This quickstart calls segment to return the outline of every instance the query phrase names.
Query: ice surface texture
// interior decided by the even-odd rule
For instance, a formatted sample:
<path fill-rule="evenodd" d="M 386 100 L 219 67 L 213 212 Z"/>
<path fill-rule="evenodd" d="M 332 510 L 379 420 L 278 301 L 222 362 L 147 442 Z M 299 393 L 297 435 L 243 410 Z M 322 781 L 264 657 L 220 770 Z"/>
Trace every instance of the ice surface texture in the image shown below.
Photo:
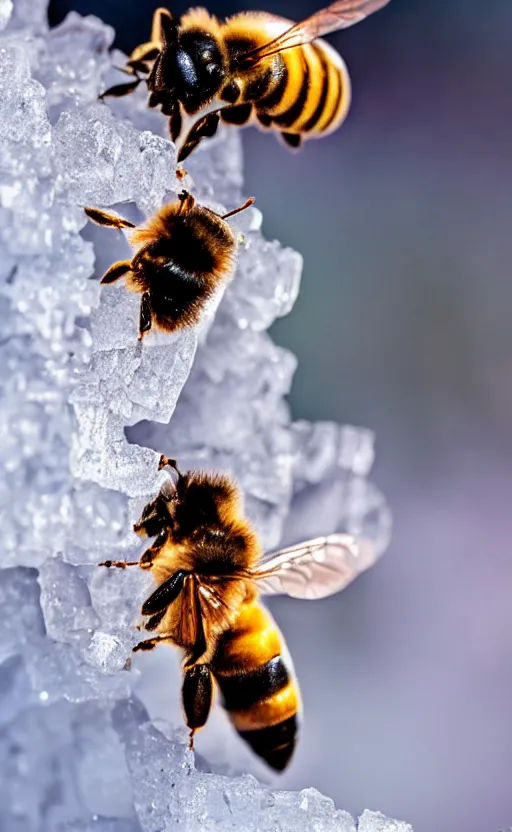
<path fill-rule="evenodd" d="M 177 193 L 174 146 L 165 138 L 165 119 L 146 110 L 143 91 L 107 108 L 96 97 L 112 80 L 112 30 L 97 20 L 72 14 L 60 27 L 48 32 L 43 0 L 0 0 L 0 377 L 2 385 L 0 412 L 2 550 L 0 595 L 0 828 L 15 832 L 135 832 L 139 830 L 355 830 L 354 820 L 312 789 L 296 793 L 272 791 L 249 776 L 233 777 L 197 770 L 183 740 L 181 713 L 169 710 L 172 727 L 157 728 L 132 690 L 138 674 L 128 664 L 140 603 L 152 578 L 138 569 L 116 574 L 95 567 L 98 560 L 136 556 L 140 549 L 130 527 L 134 516 L 165 475 L 156 469 L 160 451 L 177 456 L 182 466 L 202 465 L 234 472 L 243 487 L 249 514 L 267 547 L 338 529 L 369 535 L 380 553 L 387 544 L 390 522 L 384 499 L 366 478 L 373 460 L 373 437 L 368 431 L 331 424 L 292 423 L 285 400 L 295 367 L 294 356 L 273 344 L 266 331 L 275 318 L 290 312 L 299 290 L 301 256 L 261 237 L 259 212 L 253 208 L 233 220 L 244 236 L 233 281 L 210 308 L 200 326 L 171 337 L 152 333 L 142 344 L 136 341 L 138 299 L 117 285 L 100 290 L 95 276 L 128 248 L 123 235 L 87 226 L 82 205 L 122 206 L 122 212 L 140 220 Z M 190 160 L 188 185 L 199 199 L 215 207 L 234 207 L 242 201 L 242 161 L 239 136 L 231 130 L 205 146 Z M 361 832 L 405 831 L 409 828 L 366 812 L 358 825 Z"/>

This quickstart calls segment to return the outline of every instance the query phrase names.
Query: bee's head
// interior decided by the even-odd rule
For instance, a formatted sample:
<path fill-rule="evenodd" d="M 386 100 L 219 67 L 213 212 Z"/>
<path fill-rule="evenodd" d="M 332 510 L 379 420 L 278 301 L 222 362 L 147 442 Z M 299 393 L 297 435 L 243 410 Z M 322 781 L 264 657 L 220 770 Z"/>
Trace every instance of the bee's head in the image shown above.
<path fill-rule="evenodd" d="M 163 18 L 162 23 L 163 43 L 157 72 L 161 77 L 155 77 L 157 91 L 165 89 L 168 94 L 172 91 L 188 113 L 196 113 L 211 101 L 221 89 L 226 77 L 226 69 L 222 53 L 215 37 L 206 30 L 198 28 L 190 29 L 180 33 L 178 22 L 173 18 Z"/>

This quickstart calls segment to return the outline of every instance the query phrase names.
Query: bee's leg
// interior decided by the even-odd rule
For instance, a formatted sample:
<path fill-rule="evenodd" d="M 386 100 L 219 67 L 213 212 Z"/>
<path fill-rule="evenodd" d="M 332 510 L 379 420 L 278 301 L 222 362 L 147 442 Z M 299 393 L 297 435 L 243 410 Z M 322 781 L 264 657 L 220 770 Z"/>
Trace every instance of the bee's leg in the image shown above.
<path fill-rule="evenodd" d="M 249 103 L 223 108 L 221 111 L 220 116 L 222 121 L 228 124 L 240 126 L 247 124 L 252 115 L 253 109 L 253 105 Z"/>
<path fill-rule="evenodd" d="M 115 67 L 114 64 L 112 68 L 126 75 L 131 76 L 133 77 L 136 73 L 136 68 L 131 66 L 131 62 L 129 61 L 128 61 L 125 67 L 116 66 Z"/>
<path fill-rule="evenodd" d="M 149 597 L 144 603 L 141 610 L 142 615 L 152 615 L 167 609 L 177 598 L 183 589 L 185 579 L 189 573 L 184 570 L 179 570 L 162 583 Z"/>
<path fill-rule="evenodd" d="M 215 111 L 198 120 L 189 132 L 178 154 L 178 164 L 185 160 L 200 143 L 203 138 L 210 138 L 214 136 L 218 127 L 220 119 L 219 111 Z"/>
<path fill-rule="evenodd" d="M 158 53 L 158 49 L 155 49 L 147 53 L 143 59 L 130 59 L 127 63 L 127 68 L 123 71 L 128 74 L 135 75 L 138 77 L 143 76 L 142 80 L 147 80 L 144 76 L 149 75 L 150 68 L 146 62 L 156 59 Z"/>
<path fill-rule="evenodd" d="M 181 132 L 182 128 L 182 117 L 179 102 L 176 102 L 173 106 L 171 112 L 165 113 L 164 105 L 162 108 L 162 113 L 170 115 L 169 122 L 169 128 L 171 139 L 175 142 L 179 136 Z"/>
<path fill-rule="evenodd" d="M 96 224 L 103 226 L 113 227 L 118 229 L 129 228 L 135 228 L 135 224 L 113 213 L 101 210 L 101 209 L 85 206 L 84 210 L 88 217 Z"/>
<path fill-rule="evenodd" d="M 148 651 L 153 649 L 159 643 L 168 641 L 166 642 L 174 643 L 173 638 L 169 635 L 159 635 L 146 640 L 140 642 L 132 648 L 132 652 Z"/>
<path fill-rule="evenodd" d="M 287 147 L 293 150 L 299 150 L 303 142 L 303 137 L 299 134 L 295 134 L 291 133 L 281 132 L 281 137 L 283 141 Z"/>
<path fill-rule="evenodd" d="M 189 748 L 192 749 L 194 733 L 205 725 L 209 715 L 212 703 L 213 694 L 212 675 L 209 667 L 205 664 L 197 664 L 185 670 L 182 691 L 182 702 L 187 724 L 190 730 L 190 737 Z"/>
<path fill-rule="evenodd" d="M 151 616 L 147 622 L 143 626 L 146 631 L 154 631 L 158 626 L 161 622 L 165 615 L 168 609 L 164 609 L 159 612 Z M 140 625 L 137 629 L 141 629 Z"/>
<path fill-rule="evenodd" d="M 104 100 L 105 97 L 122 97 L 135 91 L 143 79 L 137 76 L 133 81 L 124 84 L 114 85 L 106 90 L 98 96 L 99 100 Z"/>
<path fill-rule="evenodd" d="M 131 261 L 120 261 L 115 263 L 105 272 L 100 281 L 101 285 L 106 285 L 114 283 L 130 271 L 132 266 Z"/>
<path fill-rule="evenodd" d="M 125 67 L 114 67 L 119 71 L 127 75 L 134 76 L 140 81 L 145 79 L 138 76 L 147 76 L 150 71 L 148 63 L 154 61 L 158 57 L 160 50 L 160 44 L 156 42 L 151 41 L 142 44 L 135 48 L 130 55 Z M 111 94 L 108 89 L 101 97 Z"/>
<path fill-rule="evenodd" d="M 142 296 L 140 308 L 139 329 L 139 340 L 142 340 L 143 336 L 152 328 L 152 312 L 149 292 L 145 292 Z"/>
<path fill-rule="evenodd" d="M 268 129 L 272 129 L 273 120 L 271 116 L 266 113 L 262 112 L 256 112 L 256 117 L 258 122 L 263 128 Z"/>
<path fill-rule="evenodd" d="M 141 566 L 139 561 L 132 562 L 107 560 L 97 565 L 109 568 L 115 567 L 116 568 L 120 568 L 124 569 L 129 566 Z"/>

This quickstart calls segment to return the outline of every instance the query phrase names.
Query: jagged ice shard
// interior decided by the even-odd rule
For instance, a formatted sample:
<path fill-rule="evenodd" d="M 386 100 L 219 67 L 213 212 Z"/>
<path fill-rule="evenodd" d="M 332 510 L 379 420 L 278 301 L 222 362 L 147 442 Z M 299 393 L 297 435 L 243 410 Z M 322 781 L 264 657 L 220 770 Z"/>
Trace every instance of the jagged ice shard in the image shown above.
<path fill-rule="evenodd" d="M 0 585 L 0 828 L 15 832 L 160 832 L 164 830 L 305 830 L 355 832 L 356 822 L 313 789 L 297 793 L 269 789 L 250 775 L 220 774 L 217 762 L 197 759 L 187 748 L 178 705 L 169 706 L 168 723 L 157 725 L 134 690 L 142 680 L 126 660 L 135 641 L 138 610 L 152 578 L 138 569 L 117 574 L 95 568 L 98 560 L 136 556 L 140 549 L 131 528 L 133 519 L 164 479 L 157 466 L 160 452 L 175 454 L 183 467 L 204 466 L 233 472 L 243 488 L 247 511 L 267 547 L 304 538 L 341 529 L 373 538 L 377 556 L 386 548 L 391 520 L 383 498 L 366 478 L 373 462 L 373 438 L 370 431 L 327 423 L 292 422 L 286 401 L 296 363 L 292 354 L 274 345 L 266 331 L 275 318 L 290 312 L 299 290 L 301 257 L 261 237 L 259 212 L 253 208 L 232 221 L 243 234 L 236 271 L 223 297 L 217 297 L 198 328 L 170 336 L 151 334 L 142 344 L 137 341 L 137 298 L 116 285 L 99 291 L 98 274 L 128 249 L 122 233 L 86 227 L 84 204 L 119 207 L 135 220 L 145 218 L 182 188 L 175 176 L 175 149 L 165 136 L 165 118 L 146 109 L 144 91 L 106 107 L 96 97 L 111 82 L 122 56 L 109 53 L 114 31 L 96 19 L 71 14 L 62 25 L 49 32 L 43 0 L 0 0 L 0 402 L 2 551 Z M 189 159 L 187 186 L 209 206 L 231 208 L 242 202 L 242 158 L 238 133 L 227 130 Z M 359 821 L 358 832 L 410 832 L 409 826 L 366 811 Z M 165 682 L 178 696 L 178 674 Z"/>

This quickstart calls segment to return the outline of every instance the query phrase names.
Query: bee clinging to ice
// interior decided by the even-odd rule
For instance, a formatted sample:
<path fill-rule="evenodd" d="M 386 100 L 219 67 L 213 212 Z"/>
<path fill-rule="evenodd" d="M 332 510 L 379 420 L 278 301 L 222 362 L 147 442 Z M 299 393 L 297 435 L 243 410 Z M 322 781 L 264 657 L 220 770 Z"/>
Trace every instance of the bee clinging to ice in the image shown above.
<path fill-rule="evenodd" d="M 258 538 L 245 517 L 238 487 L 228 476 L 192 471 L 181 473 L 175 461 L 162 457 L 160 467 L 170 466 L 174 473 L 153 501 L 146 506 L 134 530 L 143 537 L 156 538 L 138 562 L 106 561 L 100 566 L 124 568 L 137 565 L 152 572 L 157 586 L 141 607 L 146 630 L 155 634 L 137 645 L 134 650 L 150 650 L 162 642 L 176 646 L 184 652 L 182 702 L 192 746 L 193 734 L 206 724 L 216 689 L 236 731 L 269 766 L 280 772 L 288 765 L 296 744 L 300 711 L 300 694 L 282 634 L 261 601 L 261 595 L 284 594 L 301 599 L 319 599 L 339 592 L 377 559 L 372 541 L 345 534 L 334 534 L 311 540 L 264 557 Z"/>
<path fill-rule="evenodd" d="M 350 107 L 351 89 L 349 74 L 341 55 L 320 37 L 353 25 L 386 5 L 390 0 L 338 0 L 298 24 L 267 12 L 242 12 L 222 22 L 202 8 L 193 8 L 177 19 L 165 8 L 156 9 L 150 41 L 137 47 L 131 55 L 124 71 L 133 76 L 133 81 L 110 88 L 100 97 L 121 96 L 133 92 L 142 81 L 146 82 L 149 93 L 149 107 L 159 106 L 169 118 L 171 138 L 180 142 L 179 161 L 185 160 L 203 139 L 214 135 L 220 121 L 237 126 L 253 123 L 264 129 L 275 131 L 290 148 L 298 148 L 305 139 L 321 137 L 333 132 L 343 123 Z"/>
<path fill-rule="evenodd" d="M 101 284 L 110 284 L 124 277 L 128 290 L 141 294 L 139 325 L 139 340 L 154 326 L 169 333 L 197 324 L 206 303 L 229 277 L 234 265 L 236 246 L 236 236 L 226 219 L 253 205 L 253 197 L 240 207 L 221 216 L 210 209 L 197 204 L 191 194 L 183 190 L 176 201 L 165 205 L 145 224 L 137 226 L 115 214 L 91 207 L 84 208 L 87 215 L 95 224 L 121 229 L 132 229 L 129 239 L 135 251 L 133 259 L 115 262 L 101 278 Z"/>

